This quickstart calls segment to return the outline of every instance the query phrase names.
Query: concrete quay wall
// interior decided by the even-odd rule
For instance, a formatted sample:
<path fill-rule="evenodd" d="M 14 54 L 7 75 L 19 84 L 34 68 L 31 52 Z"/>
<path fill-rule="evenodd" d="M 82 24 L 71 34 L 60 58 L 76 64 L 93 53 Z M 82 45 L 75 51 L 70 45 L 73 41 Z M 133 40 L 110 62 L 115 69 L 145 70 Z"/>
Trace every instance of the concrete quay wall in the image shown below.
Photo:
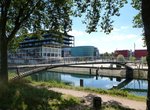
<path fill-rule="evenodd" d="M 98 74 L 100 76 L 113 77 L 128 78 L 130 78 L 127 76 L 129 76 L 134 79 L 138 79 L 145 80 L 147 79 L 147 74 L 148 72 L 144 70 L 141 70 L 133 69 L 133 73 L 129 74 L 127 72 L 125 68 L 119 69 L 98 69 L 97 71 L 97 68 L 87 67 L 74 67 L 68 66 L 70 67 L 59 67 L 51 69 L 48 71 L 59 72 L 74 74 L 81 74 L 90 75 L 94 75 Z"/>

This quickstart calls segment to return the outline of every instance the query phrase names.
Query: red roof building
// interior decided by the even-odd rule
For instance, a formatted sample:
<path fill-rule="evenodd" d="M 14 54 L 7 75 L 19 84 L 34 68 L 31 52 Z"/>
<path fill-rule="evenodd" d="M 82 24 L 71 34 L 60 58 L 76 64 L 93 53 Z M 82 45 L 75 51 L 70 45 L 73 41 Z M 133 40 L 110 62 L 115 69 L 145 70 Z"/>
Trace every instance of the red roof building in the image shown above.
<path fill-rule="evenodd" d="M 115 53 L 116 58 L 118 55 L 122 55 L 127 58 L 128 57 L 130 56 L 130 51 L 128 50 L 116 50 Z"/>
<path fill-rule="evenodd" d="M 142 49 L 140 50 L 136 50 L 134 51 L 134 55 L 137 59 L 141 59 L 139 58 L 143 57 L 147 56 L 147 52 L 148 53 L 146 49 Z"/>

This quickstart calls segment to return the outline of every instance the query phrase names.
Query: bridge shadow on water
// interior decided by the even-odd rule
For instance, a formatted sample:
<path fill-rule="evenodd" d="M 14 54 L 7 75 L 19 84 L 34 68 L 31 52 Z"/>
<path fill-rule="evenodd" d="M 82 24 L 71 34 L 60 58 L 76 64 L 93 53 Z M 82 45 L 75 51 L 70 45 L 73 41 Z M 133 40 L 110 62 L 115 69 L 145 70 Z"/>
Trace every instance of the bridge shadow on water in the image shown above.
<path fill-rule="evenodd" d="M 120 83 L 116 86 L 114 86 L 110 89 L 120 89 L 124 87 L 130 83 L 133 79 L 133 68 L 126 66 L 125 70 L 126 68 L 126 76 L 125 80 Z"/>

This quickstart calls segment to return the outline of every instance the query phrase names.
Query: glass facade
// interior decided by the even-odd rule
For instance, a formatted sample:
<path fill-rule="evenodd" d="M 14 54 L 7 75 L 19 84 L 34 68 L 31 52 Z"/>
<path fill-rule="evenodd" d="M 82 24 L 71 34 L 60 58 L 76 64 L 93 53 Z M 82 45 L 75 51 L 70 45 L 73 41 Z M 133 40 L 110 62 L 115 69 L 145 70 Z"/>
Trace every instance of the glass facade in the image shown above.
<path fill-rule="evenodd" d="M 76 57 L 85 57 L 85 56 L 89 57 L 90 55 L 90 57 L 99 56 L 99 52 L 97 48 L 93 46 L 79 46 L 75 47 L 72 47 L 71 50 L 71 56 Z"/>

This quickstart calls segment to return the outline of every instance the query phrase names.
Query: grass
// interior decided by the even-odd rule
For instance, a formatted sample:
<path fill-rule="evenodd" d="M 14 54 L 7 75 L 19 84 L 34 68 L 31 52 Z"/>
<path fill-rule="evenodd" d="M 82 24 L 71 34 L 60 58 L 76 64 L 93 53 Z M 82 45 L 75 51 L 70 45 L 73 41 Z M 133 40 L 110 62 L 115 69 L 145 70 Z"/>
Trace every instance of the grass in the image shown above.
<path fill-rule="evenodd" d="M 138 96 L 131 94 L 128 93 L 128 91 L 121 90 L 115 89 L 110 90 L 106 90 L 98 88 L 94 88 L 82 87 L 77 87 L 64 84 L 66 83 L 54 81 L 45 82 L 41 82 L 31 81 L 32 82 L 31 84 L 35 86 L 50 87 L 50 88 L 53 87 L 64 88 L 68 89 L 72 89 L 77 90 L 90 92 L 95 93 L 101 94 L 110 95 L 118 97 L 122 97 L 133 100 L 140 101 L 146 101 L 146 97 L 142 96 Z"/>
<path fill-rule="evenodd" d="M 28 81 L 23 80 L 19 81 L 8 83 L 8 85 L 0 85 L 0 110 L 92 110 L 94 109 L 90 106 L 85 106 L 83 102 L 81 102 L 81 99 L 73 97 L 69 95 L 63 95 L 63 94 L 48 90 L 45 88 L 40 88 L 34 87 L 24 82 L 30 82 Z M 113 102 L 113 103 L 110 104 L 108 103 L 103 104 L 101 110 L 130 110 L 132 109 L 122 107 L 122 106 Z M 55 84 L 59 85 L 59 84 L 55 82 Z"/>
<path fill-rule="evenodd" d="M 55 92 L 47 90 L 48 89 L 34 87 L 25 83 L 21 82 L 12 82 L 7 85 L 0 85 L 0 110 L 63 110 L 63 108 L 66 108 L 75 105 L 79 105 L 80 101 L 79 99 L 71 96 L 65 95 Z"/>
<path fill-rule="evenodd" d="M 78 108 L 80 108 L 80 110 L 93 110 L 94 109 L 90 106 L 85 106 L 81 99 L 68 95 L 63 95 L 63 94 L 48 90 L 46 88 L 42 88 L 34 87 L 30 85 L 29 84 L 30 80 L 26 81 L 28 79 L 24 79 L 22 80 L 8 83 L 8 85 L 0 85 L 0 106 L 0 110 L 79 110 Z M 113 105 L 108 103 L 102 105 L 102 109 L 100 110 L 132 110 L 121 106 L 118 104 Z M 57 85 L 58 88 L 58 85 L 64 85 L 64 83 L 52 82 L 54 83 L 50 83 L 54 86 L 53 87 Z"/>
<path fill-rule="evenodd" d="M 9 77 L 9 79 L 10 79 L 16 76 L 17 75 L 15 71 L 9 71 L 9 75 L 8 73 Z"/>

